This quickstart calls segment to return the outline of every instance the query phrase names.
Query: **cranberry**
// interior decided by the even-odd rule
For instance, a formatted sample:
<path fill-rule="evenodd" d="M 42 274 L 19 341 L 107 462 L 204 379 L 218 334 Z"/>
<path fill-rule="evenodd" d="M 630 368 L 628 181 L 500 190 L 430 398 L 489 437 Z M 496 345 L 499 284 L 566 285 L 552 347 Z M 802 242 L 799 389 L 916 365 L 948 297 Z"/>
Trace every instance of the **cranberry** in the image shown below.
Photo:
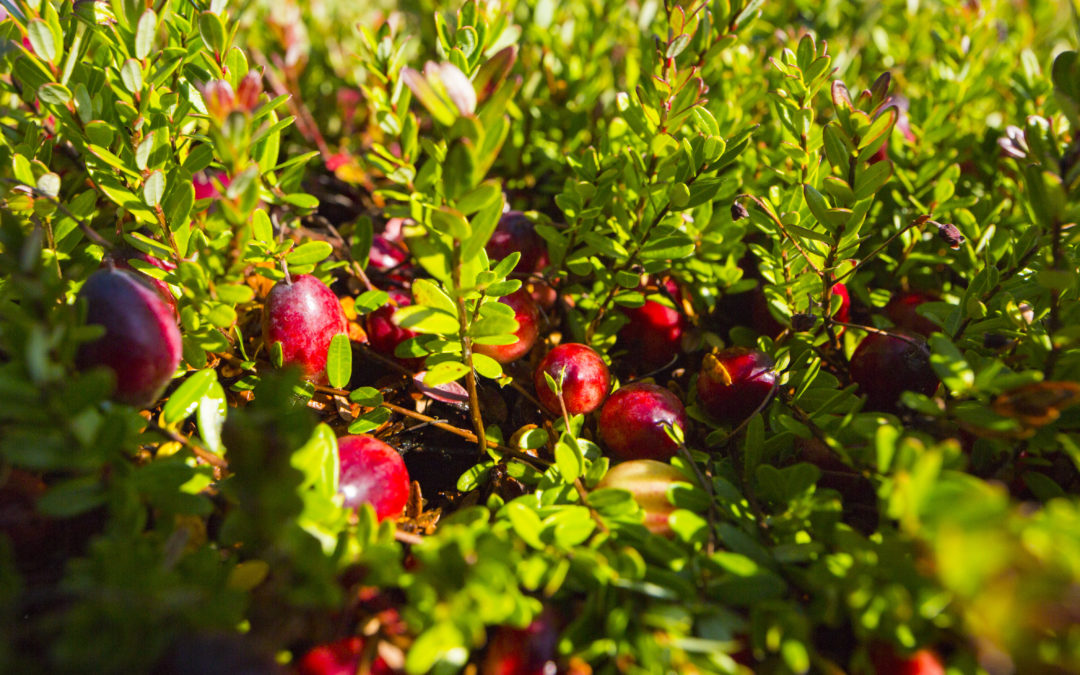
<path fill-rule="evenodd" d="M 841 297 L 841 304 L 831 318 L 843 323 L 850 323 L 850 316 L 851 300 L 849 292 L 845 284 L 841 283 L 835 283 L 832 289 L 832 294 Z"/>
<path fill-rule="evenodd" d="M 485 247 L 489 257 L 493 260 L 500 260 L 517 251 L 522 255 L 514 271 L 525 276 L 540 272 L 548 265 L 549 259 L 546 243 L 535 230 L 535 224 L 520 211 L 508 211 L 502 215 L 497 226 Z"/>
<path fill-rule="evenodd" d="M 498 628 L 489 643 L 481 669 L 481 675 L 552 675 L 559 671 L 557 660 L 557 649 L 559 637 L 558 618 L 551 608 L 546 608 L 525 630 L 504 626 Z"/>
<path fill-rule="evenodd" d="M 278 282 L 271 290 L 265 302 L 263 316 L 263 334 L 265 343 L 270 347 L 275 343 L 281 343 L 284 364 L 300 366 L 306 378 L 325 380 L 325 369 L 329 344 L 335 335 L 347 332 L 347 321 L 338 299 L 330 289 L 315 277 L 308 275 L 293 276 L 291 283 L 284 281 Z"/>
<path fill-rule="evenodd" d="M 359 507 L 363 502 L 372 504 L 380 520 L 399 514 L 404 508 L 408 499 L 410 479 L 403 459 L 394 448 L 369 435 L 344 436 L 338 440 L 340 472 L 339 490 L 344 496 L 344 505 L 349 508 Z"/>
<path fill-rule="evenodd" d="M 394 314 L 398 309 L 412 304 L 412 299 L 408 294 L 402 291 L 392 289 L 388 292 L 391 302 L 370 313 L 366 318 L 366 330 L 369 344 L 375 351 L 389 356 L 393 356 L 398 345 L 407 340 L 418 335 L 414 331 L 400 326 L 393 318 Z M 423 359 L 402 359 L 402 362 L 411 367 L 418 368 Z"/>
<path fill-rule="evenodd" d="M 134 272 L 111 267 L 94 272 L 84 284 L 78 295 L 87 303 L 86 323 L 104 326 L 106 334 L 97 340 L 80 346 L 76 358 L 79 369 L 103 366 L 115 373 L 116 385 L 113 395 L 114 400 L 138 407 L 144 407 L 154 404 L 180 364 L 182 350 L 181 337 L 172 308 Z"/>
<path fill-rule="evenodd" d="M 917 306 L 927 302 L 935 302 L 941 299 L 931 293 L 913 292 L 900 292 L 892 298 L 885 308 L 885 314 L 899 330 L 917 333 L 924 336 L 928 336 L 940 330 L 937 324 L 917 312 Z"/>
<path fill-rule="evenodd" d="M 713 354 L 706 355 L 697 382 L 697 395 L 703 409 L 716 420 L 727 423 L 739 423 L 748 417 L 770 397 L 775 387 L 777 376 L 772 358 L 762 351 L 741 347 L 732 347 Z"/>
<path fill-rule="evenodd" d="M 534 375 L 534 383 L 539 400 L 551 414 L 560 415 L 561 411 L 558 397 L 548 385 L 544 373 L 548 374 L 558 383 L 562 377 L 563 398 L 567 411 L 570 415 L 589 413 L 599 407 L 607 396 L 610 386 L 610 376 L 608 368 L 598 353 L 586 345 L 577 343 L 566 343 L 553 348 L 542 360 Z"/>
<path fill-rule="evenodd" d="M 687 326 L 686 318 L 678 310 L 653 300 L 646 300 L 645 304 L 637 308 L 624 308 L 623 311 L 630 320 L 619 332 L 619 339 L 625 346 L 631 359 L 646 369 L 653 369 L 669 362 L 672 356 L 680 353 L 682 336 Z"/>
<path fill-rule="evenodd" d="M 852 381 L 858 384 L 861 391 L 867 398 L 867 406 L 869 410 L 888 411 L 894 410 L 903 392 L 907 390 L 931 396 L 937 388 L 938 380 L 931 366 L 929 351 L 920 340 L 906 336 L 870 333 L 857 347 L 851 358 L 849 371 Z"/>
<path fill-rule="evenodd" d="M 138 271 L 130 264 L 129 260 L 137 259 L 165 271 L 172 271 L 176 269 L 176 265 L 170 261 L 163 260 L 133 248 L 126 246 L 112 250 L 103 258 L 102 267 L 110 266 L 134 272 L 142 279 L 156 290 L 162 298 L 172 309 L 174 314 L 178 314 L 176 300 L 168 284 L 161 280 Z"/>
<path fill-rule="evenodd" d="M 505 345 L 496 345 L 474 344 L 474 350 L 492 358 L 502 364 L 506 364 L 516 360 L 527 354 L 536 343 L 539 332 L 540 312 L 534 300 L 523 288 L 499 300 L 513 309 L 519 328 L 514 334 L 518 341 Z"/>
<path fill-rule="evenodd" d="M 668 389 L 654 384 L 634 383 L 620 388 L 611 395 L 604 404 L 599 417 L 599 428 L 602 439 L 609 450 L 620 459 L 666 459 L 677 453 L 678 445 L 664 432 L 664 425 L 686 428 L 687 418 L 684 407 L 677 397 Z"/>
<path fill-rule="evenodd" d="M 645 513 L 644 526 L 654 533 L 669 537 L 673 534 L 668 521 L 670 515 L 676 508 L 667 498 L 668 487 L 677 482 L 687 482 L 686 477 L 676 468 L 668 464 L 650 459 L 637 459 L 618 464 L 609 469 L 602 480 L 597 484 L 597 488 L 616 488 L 628 491 Z"/>
<path fill-rule="evenodd" d="M 296 669 L 297 675 L 354 675 L 358 672 L 365 642 L 359 637 L 353 636 L 317 646 L 309 651 L 297 664 Z M 390 668 L 382 658 L 376 656 L 368 672 L 372 675 L 390 675 L 396 671 Z"/>
<path fill-rule="evenodd" d="M 217 172 L 211 177 L 201 173 L 197 174 L 192 178 L 192 182 L 195 192 L 195 199 L 199 200 L 211 198 L 223 194 L 218 188 L 215 179 L 221 183 L 221 189 L 223 190 L 228 188 L 231 182 L 230 178 L 223 172 Z"/>
<path fill-rule="evenodd" d="M 937 653 L 930 649 L 921 649 L 907 656 L 898 655 L 892 646 L 877 644 L 871 647 L 870 653 L 875 675 L 944 675 L 945 669 Z"/>

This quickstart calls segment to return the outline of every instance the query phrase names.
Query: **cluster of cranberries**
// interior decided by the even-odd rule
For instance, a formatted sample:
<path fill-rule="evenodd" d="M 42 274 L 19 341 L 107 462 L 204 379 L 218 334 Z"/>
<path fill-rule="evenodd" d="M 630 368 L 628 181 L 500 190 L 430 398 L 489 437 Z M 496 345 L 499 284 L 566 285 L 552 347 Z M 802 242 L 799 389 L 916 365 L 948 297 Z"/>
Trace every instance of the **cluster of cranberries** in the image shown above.
<path fill-rule="evenodd" d="M 666 461 L 680 449 L 673 428 L 686 429 L 689 417 L 680 398 L 666 387 L 635 381 L 612 390 L 612 376 L 602 356 L 585 344 L 563 342 L 546 353 L 532 372 L 536 398 L 552 417 L 597 413 L 597 429 L 601 443 L 617 462 L 597 487 L 629 490 L 646 513 L 645 526 L 656 533 L 672 534 L 667 519 L 673 508 L 665 496 L 672 483 L 687 479 Z M 103 338 L 82 345 L 77 357 L 80 367 L 104 366 L 115 374 L 114 400 L 144 408 L 157 402 L 181 362 L 181 344 L 175 300 L 168 286 L 134 270 L 128 261 L 136 259 L 167 270 L 170 265 L 145 254 L 127 251 L 113 255 L 84 284 L 80 294 L 87 307 L 87 322 L 105 327 Z M 931 395 L 938 385 L 923 338 L 937 327 L 914 309 L 934 296 L 901 293 L 885 309 L 896 330 L 870 332 L 851 355 L 849 375 L 873 410 L 895 411 L 904 390 Z M 315 276 L 298 275 L 275 284 L 265 299 L 262 320 L 263 344 L 284 363 L 299 368 L 307 379 L 324 383 L 328 348 L 333 337 L 350 329 L 337 295 Z M 546 247 L 529 220 L 519 213 L 506 213 L 487 247 L 493 260 L 517 251 L 522 254 L 513 274 L 525 282 L 522 289 L 500 300 L 512 309 L 519 326 L 510 345 L 475 344 L 475 351 L 506 365 L 528 356 L 540 339 L 544 310 L 552 307 L 557 295 L 542 275 L 548 263 Z M 695 381 L 697 409 L 717 423 L 736 427 L 767 406 L 780 385 L 772 357 L 756 349 L 733 347 L 705 355 Z M 409 494 L 409 475 L 398 451 L 370 435 L 339 438 L 340 490 L 347 508 L 371 503 L 379 519 L 395 517 L 403 511 Z M 623 310 L 629 320 L 618 336 L 618 346 L 641 373 L 664 367 L 676 358 L 688 329 L 687 316 L 677 308 L 682 299 L 679 287 L 668 280 L 661 289 L 672 303 L 650 299 L 638 308 Z M 416 334 L 395 322 L 395 311 L 412 303 L 406 284 L 390 289 L 388 304 L 364 317 L 368 348 L 395 359 L 400 345 Z M 373 243 L 371 264 L 392 279 L 394 270 L 408 264 L 403 242 L 386 232 Z M 344 659 L 351 665 L 359 642 L 308 656 L 308 672 L 337 672 L 312 666 Z M 833 318 L 847 324 L 851 298 L 842 283 L 832 289 L 842 300 Z M 751 317 L 775 335 L 780 332 L 766 323 L 758 306 Z M 400 364 L 415 371 L 422 365 L 418 359 L 398 358 Z"/>

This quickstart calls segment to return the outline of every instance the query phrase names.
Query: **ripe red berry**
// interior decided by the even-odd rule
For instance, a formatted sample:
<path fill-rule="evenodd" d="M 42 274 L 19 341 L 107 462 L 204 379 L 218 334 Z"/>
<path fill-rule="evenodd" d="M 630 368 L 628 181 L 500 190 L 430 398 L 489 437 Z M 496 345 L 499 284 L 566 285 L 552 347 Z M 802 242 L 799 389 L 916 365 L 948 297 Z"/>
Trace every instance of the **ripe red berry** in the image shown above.
<path fill-rule="evenodd" d="M 364 641 L 359 637 L 353 636 L 315 647 L 305 654 L 296 665 L 297 675 L 355 675 L 358 671 L 364 648 Z M 390 675 L 396 671 L 390 668 L 382 658 L 376 656 L 370 667 L 370 675 Z"/>
<path fill-rule="evenodd" d="M 930 649 L 922 649 L 906 656 L 898 655 L 891 645 L 877 644 L 871 647 L 870 653 L 875 675 L 944 675 L 945 669 L 937 653 Z"/>
<path fill-rule="evenodd" d="M 369 435 L 355 435 L 338 438 L 339 463 L 340 467 L 339 492 L 344 495 L 344 505 L 349 508 L 355 508 L 366 502 L 373 505 L 379 520 L 398 515 L 404 508 L 408 499 L 410 479 L 403 459 L 394 448 Z"/>
<path fill-rule="evenodd" d="M 896 328 L 902 331 L 911 331 L 927 337 L 940 329 L 933 321 L 918 313 L 917 308 L 922 304 L 928 302 L 935 302 L 940 299 L 933 294 L 918 292 L 901 292 L 893 296 L 885 308 L 885 314 L 892 321 Z"/>
<path fill-rule="evenodd" d="M 748 417 L 770 397 L 775 387 L 777 376 L 772 358 L 762 351 L 741 347 L 732 347 L 713 354 L 706 355 L 697 382 L 697 396 L 702 408 L 717 421 L 728 423 L 739 423 Z"/>
<path fill-rule="evenodd" d="M 606 447 L 619 459 L 668 459 L 677 452 L 678 446 L 664 431 L 664 425 L 687 428 L 687 416 L 680 400 L 668 389 L 654 384 L 634 383 L 620 388 L 609 397 L 602 407 L 598 423 L 601 436 Z"/>
<path fill-rule="evenodd" d="M 845 284 L 841 283 L 836 283 L 832 288 L 832 294 L 841 297 L 841 303 L 839 307 L 833 315 L 832 318 L 843 323 L 850 323 L 850 314 L 851 300 L 849 292 Z"/>
<path fill-rule="evenodd" d="M 679 310 L 653 300 L 648 300 L 640 307 L 623 309 L 624 314 L 629 318 L 629 322 L 619 332 L 619 339 L 626 348 L 631 359 L 645 369 L 651 369 L 662 366 L 668 362 L 681 351 L 681 341 L 687 325 L 686 319 Z"/>
<path fill-rule="evenodd" d="M 535 302 L 529 294 L 522 288 L 499 300 L 513 309 L 519 326 L 518 330 L 514 334 L 518 341 L 505 345 L 496 345 L 474 344 L 474 351 L 490 357 L 502 364 L 506 364 L 516 360 L 527 354 L 535 344 L 539 333 L 540 312 Z"/>
<path fill-rule="evenodd" d="M 171 271 L 176 269 L 176 265 L 170 261 L 163 260 L 133 248 L 125 246 L 119 249 L 115 249 L 106 254 L 102 261 L 102 267 L 112 266 L 117 268 L 131 271 L 150 285 L 160 294 L 162 298 L 172 309 L 173 313 L 177 314 L 176 300 L 168 284 L 161 280 L 136 270 L 129 261 L 133 259 L 137 259 L 165 271 Z"/>
<path fill-rule="evenodd" d="M 87 303 L 87 325 L 102 325 L 106 334 L 97 340 L 80 346 L 76 358 L 79 369 L 103 366 L 115 373 L 116 386 L 112 396 L 114 400 L 138 407 L 145 407 L 154 404 L 180 364 L 182 350 L 181 337 L 172 309 L 151 286 L 145 283 L 136 273 L 122 269 L 109 268 L 96 271 L 84 284 L 78 295 Z"/>
<path fill-rule="evenodd" d="M 541 272 L 548 264 L 549 260 L 546 242 L 535 230 L 535 224 L 520 211 L 509 211 L 503 214 L 485 248 L 488 255 L 492 260 L 500 260 L 515 252 L 519 252 L 522 256 L 513 270 L 522 276 Z"/>
<path fill-rule="evenodd" d="M 402 291 L 392 289 L 388 291 L 391 302 L 368 314 L 365 321 L 368 340 L 369 344 L 375 351 L 392 357 L 398 345 L 407 340 L 418 335 L 414 331 L 400 326 L 393 318 L 395 312 L 399 309 L 412 304 L 412 299 L 408 294 Z M 417 359 L 403 359 L 402 362 L 412 367 L 418 367 L 423 360 Z"/>
<path fill-rule="evenodd" d="M 851 358 L 849 369 L 851 380 L 859 385 L 860 390 L 867 398 L 867 409 L 890 412 L 895 409 L 903 392 L 907 390 L 931 396 L 937 388 L 938 379 L 931 366 L 929 351 L 919 338 L 871 332 L 857 347 Z"/>
<path fill-rule="evenodd" d="M 481 669 L 481 675 L 548 675 L 559 672 L 557 660 L 557 650 L 559 637 L 558 618 L 549 606 L 526 629 L 518 629 L 506 626 L 497 628 L 488 645 Z"/>
<path fill-rule="evenodd" d="M 539 400 L 551 415 L 561 415 L 561 409 L 558 397 L 550 388 L 544 376 L 545 371 L 558 383 L 562 377 L 563 398 L 567 411 L 571 415 L 588 413 L 599 407 L 606 397 L 610 388 L 610 376 L 608 368 L 598 353 L 586 345 L 577 343 L 566 343 L 553 348 L 542 360 L 534 375 L 534 383 Z"/>
<path fill-rule="evenodd" d="M 687 478 L 676 468 L 668 464 L 650 459 L 639 459 L 621 463 L 610 468 L 601 481 L 597 484 L 597 488 L 616 488 L 628 491 L 645 513 L 644 526 L 654 533 L 669 537 L 673 534 L 668 521 L 670 515 L 676 508 L 667 497 L 668 487 L 677 482 L 687 482 Z"/>
<path fill-rule="evenodd" d="M 266 345 L 271 348 L 276 342 L 281 344 L 284 364 L 299 366 L 306 377 L 321 380 L 325 379 L 325 369 L 329 345 L 333 337 L 340 333 L 347 333 L 347 321 L 337 297 L 329 288 L 315 277 L 308 275 L 299 275 L 292 278 L 291 283 L 280 281 L 271 290 L 266 299 L 263 314 L 263 334 Z"/>

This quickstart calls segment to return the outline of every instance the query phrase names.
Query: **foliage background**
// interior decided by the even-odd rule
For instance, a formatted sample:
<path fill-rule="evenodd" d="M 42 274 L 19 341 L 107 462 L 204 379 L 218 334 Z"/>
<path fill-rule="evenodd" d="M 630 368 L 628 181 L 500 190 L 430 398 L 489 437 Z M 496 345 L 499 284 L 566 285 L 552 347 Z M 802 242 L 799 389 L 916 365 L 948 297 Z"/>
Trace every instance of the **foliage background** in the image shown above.
<path fill-rule="evenodd" d="M 261 3 L 5 2 L 0 34 L 0 476 L 21 470 L 48 485 L 29 520 L 30 542 L 0 537 L 0 671 L 141 672 L 163 667 L 173 652 L 271 654 L 284 663 L 319 643 L 360 631 L 410 672 L 455 672 L 481 660 L 496 625 L 527 626 L 546 605 L 560 609 L 563 665 L 602 672 L 732 672 L 751 661 L 754 672 L 868 672 L 875 645 L 905 652 L 932 646 L 955 672 L 1077 672 L 1080 567 L 1077 306 L 1076 221 L 1080 209 L 1078 15 L 1072 2 L 679 2 Z M 331 361 L 332 381 L 352 399 L 347 420 L 329 393 L 275 372 L 257 340 L 260 303 L 282 262 L 331 281 L 361 316 L 387 301 L 361 282 L 371 240 L 390 216 L 413 218 L 408 243 L 418 264 L 415 356 L 427 354 L 430 383 L 460 379 L 517 404 L 502 368 L 471 359 L 467 342 L 511 333 L 494 300 L 513 288 L 508 267 L 479 254 L 505 202 L 541 224 L 561 295 L 559 332 L 609 353 L 622 380 L 632 377 L 615 340 L 625 307 L 643 302 L 640 273 L 669 274 L 687 290 L 694 340 L 662 380 L 682 393 L 695 420 L 678 459 L 688 481 L 673 488 L 675 538 L 650 536 L 626 492 L 591 490 L 607 468 L 587 419 L 558 420 L 530 436 L 485 405 L 453 422 L 504 445 L 469 463 L 434 528 L 413 513 L 399 526 L 345 513 L 335 501 L 336 434 L 390 429 L 392 389 L 380 391 L 359 344 Z M 123 242 L 179 264 L 175 271 L 145 270 L 173 285 L 184 335 L 184 364 L 163 404 L 147 414 L 107 403 L 109 376 L 73 368 L 76 347 L 94 334 L 80 323 L 76 292 L 110 246 Z M 935 398 L 908 394 L 898 415 L 864 411 L 844 365 L 865 330 L 835 326 L 825 311 L 834 279 L 845 278 L 865 325 L 889 326 L 879 311 L 897 290 L 934 290 L 932 360 L 943 386 Z M 723 343 L 761 346 L 776 358 L 785 383 L 780 397 L 739 429 L 718 428 L 697 412 L 690 392 L 703 350 Z M 773 340 L 741 325 L 727 302 L 760 282 L 776 320 L 816 307 L 815 328 Z M 967 240 L 951 249 L 920 216 L 956 226 Z M 214 195 L 196 198 L 194 177 L 229 176 Z M 477 88 L 428 68 L 425 62 L 453 62 Z M 495 479 L 505 470 L 525 491 L 508 495 Z M 528 447 L 545 447 L 539 462 L 517 456 Z M 245 636 L 222 648 L 217 634 Z M 736 199 L 751 217 L 733 219 Z M 884 143 L 888 159 L 868 161 Z"/>

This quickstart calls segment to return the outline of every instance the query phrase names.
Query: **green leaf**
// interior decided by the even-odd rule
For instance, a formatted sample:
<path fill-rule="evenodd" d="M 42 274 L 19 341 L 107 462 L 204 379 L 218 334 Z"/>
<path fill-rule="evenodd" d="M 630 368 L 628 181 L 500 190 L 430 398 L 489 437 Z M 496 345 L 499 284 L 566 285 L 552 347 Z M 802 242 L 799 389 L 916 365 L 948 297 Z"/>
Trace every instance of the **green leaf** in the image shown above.
<path fill-rule="evenodd" d="M 225 44 L 225 27 L 221 18 L 209 11 L 204 11 L 199 16 L 198 23 L 200 36 L 207 48 L 216 54 L 222 54 Z"/>
<path fill-rule="evenodd" d="M 329 382 L 332 387 L 342 389 L 348 385 L 352 372 L 352 354 L 351 343 L 347 334 L 340 333 L 332 337 L 328 350 L 326 370 Z"/>
<path fill-rule="evenodd" d="M 349 397 L 350 400 L 366 407 L 375 407 L 380 405 L 383 401 L 383 397 L 380 391 L 372 387 L 361 387 L 352 391 Z"/>
<path fill-rule="evenodd" d="M 197 416 L 199 433 L 208 450 L 216 454 L 221 455 L 224 449 L 221 440 L 221 431 L 226 418 L 227 410 L 227 404 L 224 389 L 220 383 L 215 379 L 210 385 L 204 395 L 199 399 Z"/>
<path fill-rule="evenodd" d="M 140 93 L 143 86 L 143 76 L 141 64 L 136 59 L 127 59 L 120 69 L 121 80 L 126 90 L 132 94 L 136 94 Z"/>
<path fill-rule="evenodd" d="M 960 350 L 946 337 L 940 333 L 935 333 L 928 339 L 931 350 L 930 362 L 935 372 L 948 389 L 954 394 L 963 393 L 969 391 L 975 382 L 975 373 Z"/>
<path fill-rule="evenodd" d="M 286 255 L 285 260 L 290 265 L 306 265 L 315 264 L 325 259 L 331 255 L 333 251 L 333 247 L 330 243 L 323 241 L 309 241 L 299 246 Z"/>
<path fill-rule="evenodd" d="M 149 206 L 154 207 L 159 205 L 165 190 L 165 179 L 162 171 L 156 170 L 147 176 L 143 189 L 144 202 Z"/>
<path fill-rule="evenodd" d="M 474 369 L 482 376 L 491 379 L 497 379 L 503 376 L 503 370 L 501 364 L 492 358 L 480 353 L 473 352 L 472 357 Z"/>
<path fill-rule="evenodd" d="M 211 385 L 217 382 L 217 372 L 211 368 L 194 372 L 171 394 L 162 411 L 162 422 L 167 426 L 172 426 L 186 419 L 198 408 L 201 399 L 209 394 L 211 390 Z"/>
<path fill-rule="evenodd" d="M 434 308 L 451 315 L 457 319 L 458 308 L 452 299 L 437 285 L 426 279 L 417 279 L 413 284 L 412 290 L 416 304 L 422 305 Z"/>
<path fill-rule="evenodd" d="M 529 546 L 538 550 L 547 548 L 540 537 L 542 523 L 537 513 L 519 499 L 508 504 L 505 509 L 507 517 L 513 527 L 516 534 Z"/>
<path fill-rule="evenodd" d="M 893 168 L 891 160 L 883 160 L 864 168 L 860 167 L 856 172 L 856 178 L 854 187 L 855 197 L 858 201 L 871 197 L 888 181 L 892 174 Z"/>
<path fill-rule="evenodd" d="M 411 305 L 397 310 L 393 317 L 394 321 L 402 327 L 421 333 L 427 333 L 447 335 L 456 335 L 460 328 L 457 316 L 432 307 L 420 305 Z"/>
<path fill-rule="evenodd" d="M 455 361 L 444 361 L 433 366 L 428 370 L 424 377 L 424 384 L 430 387 L 435 387 L 459 379 L 467 374 L 469 370 L 465 364 Z"/>
<path fill-rule="evenodd" d="M 153 42 L 157 24 L 157 16 L 153 9 L 147 8 L 140 17 L 135 35 L 135 57 L 140 60 L 146 59 L 153 47 Z"/>
<path fill-rule="evenodd" d="M 679 260 L 689 257 L 694 253 L 695 247 L 694 241 L 687 235 L 679 233 L 673 235 L 648 241 L 641 249 L 639 255 L 642 260 Z"/>
<path fill-rule="evenodd" d="M 41 86 L 38 90 L 38 98 L 44 103 L 56 105 L 63 105 L 72 99 L 72 93 L 68 88 L 61 84 L 55 83 L 48 83 Z"/>
<path fill-rule="evenodd" d="M 452 621 L 444 620 L 421 633 L 409 648 L 405 663 L 405 671 L 410 675 L 419 675 L 431 673 L 457 672 L 468 660 L 469 650 L 461 630 Z"/>
<path fill-rule="evenodd" d="M 265 244 L 272 244 L 274 240 L 272 224 L 268 215 L 264 209 L 258 209 L 253 213 L 252 221 L 253 235 L 256 241 Z"/>
<path fill-rule="evenodd" d="M 34 18 L 27 25 L 27 37 L 35 54 L 52 64 L 56 64 L 58 55 L 57 47 L 53 34 L 47 23 L 42 19 L 38 18 Z"/>
<path fill-rule="evenodd" d="M 581 476 L 585 468 L 584 458 L 577 443 L 576 439 L 564 433 L 556 444 L 555 451 L 555 459 L 561 475 L 568 482 L 572 482 Z"/>

